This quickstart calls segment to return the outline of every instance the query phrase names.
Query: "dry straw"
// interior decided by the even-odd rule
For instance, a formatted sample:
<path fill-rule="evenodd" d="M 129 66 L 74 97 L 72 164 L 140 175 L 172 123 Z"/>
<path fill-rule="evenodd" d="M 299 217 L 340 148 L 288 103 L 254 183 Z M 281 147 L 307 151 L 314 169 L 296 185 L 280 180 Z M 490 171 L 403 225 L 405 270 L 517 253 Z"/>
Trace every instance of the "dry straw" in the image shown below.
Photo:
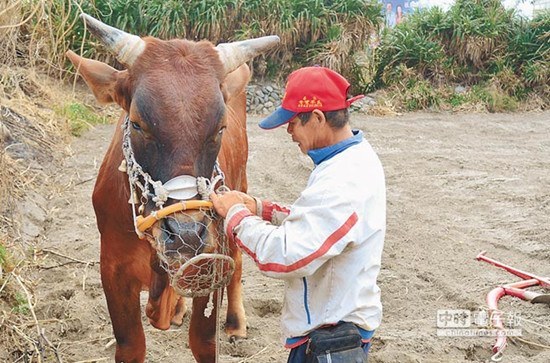
<path fill-rule="evenodd" d="M 62 35 L 47 27 L 49 19 L 45 14 L 47 8 L 54 3 L 42 0 L 26 1 L 12 1 L 0 0 L 0 258 L 0 337 L 1 345 L 0 354 L 13 360 L 24 359 L 34 362 L 61 362 L 57 348 L 52 345 L 43 326 L 47 324 L 38 318 L 34 309 L 38 303 L 33 290 L 34 284 L 27 277 L 37 268 L 35 260 L 26 258 L 32 248 L 32 243 L 23 243 L 19 225 L 21 219 L 17 214 L 22 200 L 30 197 L 26 194 L 31 190 L 46 190 L 49 179 L 47 165 L 55 165 L 63 153 L 67 131 L 50 107 L 61 99 L 58 94 L 59 84 L 37 74 L 46 70 L 59 70 L 59 61 L 48 58 L 50 45 L 59 44 L 52 41 Z"/>

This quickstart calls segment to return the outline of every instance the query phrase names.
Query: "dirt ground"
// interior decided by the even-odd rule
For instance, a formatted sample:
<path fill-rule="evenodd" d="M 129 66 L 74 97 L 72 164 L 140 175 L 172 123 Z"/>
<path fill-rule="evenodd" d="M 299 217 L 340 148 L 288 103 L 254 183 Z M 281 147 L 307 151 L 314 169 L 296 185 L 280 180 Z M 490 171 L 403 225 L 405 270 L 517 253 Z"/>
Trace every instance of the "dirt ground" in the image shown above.
<path fill-rule="evenodd" d="M 521 279 L 475 258 L 480 251 L 486 250 L 489 256 L 540 276 L 550 276 L 550 112 L 522 114 L 433 114 L 417 113 L 391 117 L 352 115 L 352 126 L 362 129 L 382 160 L 386 172 L 388 196 L 388 228 L 379 283 L 383 294 L 384 319 L 375 336 L 369 362 L 489 362 L 494 337 L 438 337 L 436 325 L 438 310 L 457 310 L 480 311 L 486 308 L 485 296 L 494 287 Z M 36 313 L 49 340 L 56 346 L 63 362 L 94 362 L 111 361 L 114 354 L 113 336 L 99 277 L 99 237 L 91 204 L 91 194 L 96 174 L 113 132 L 114 125 L 96 127 L 71 143 L 71 157 L 66 159 L 56 178 L 59 192 L 48 198 L 45 230 L 39 240 L 40 248 L 51 252 L 38 256 L 44 268 L 35 276 L 37 300 Z M 262 277 L 249 258 L 245 258 L 243 283 L 249 338 L 230 344 L 222 332 L 220 362 L 286 362 L 287 352 L 281 345 L 279 322 L 283 288 L 282 282 Z M 248 122 L 250 146 L 248 170 L 250 194 L 290 204 L 305 186 L 312 164 L 291 141 L 284 129 L 264 131 L 256 127 L 260 117 L 250 116 Z M 509 339 L 503 362 L 525 362 L 546 363 L 550 361 L 550 306 L 534 305 L 516 298 L 504 297 L 499 306 L 521 330 L 523 336 Z M 182 327 L 158 332 L 143 318 L 147 339 L 147 362 L 185 363 L 193 360 L 187 344 L 187 319 Z M 0 351 L 9 351 L 9 347 L 0 342 Z"/>

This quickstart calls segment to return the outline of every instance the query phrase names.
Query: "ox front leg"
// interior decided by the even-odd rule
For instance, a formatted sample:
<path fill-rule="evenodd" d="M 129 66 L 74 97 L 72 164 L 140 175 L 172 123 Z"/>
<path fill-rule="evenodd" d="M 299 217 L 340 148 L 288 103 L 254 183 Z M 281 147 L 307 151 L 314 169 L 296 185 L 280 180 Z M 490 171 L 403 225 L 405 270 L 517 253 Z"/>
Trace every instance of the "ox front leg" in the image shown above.
<path fill-rule="evenodd" d="M 225 330 L 226 334 L 229 336 L 229 340 L 232 342 L 238 339 L 242 339 L 247 337 L 246 320 L 242 297 L 242 284 L 241 280 L 242 276 L 242 254 L 238 247 L 232 242 L 230 247 L 231 251 L 231 256 L 235 263 L 235 270 L 227 289 L 228 303 Z"/>
<path fill-rule="evenodd" d="M 115 337 L 117 343 L 115 357 L 115 362 L 134 363 L 140 363 L 144 362 L 146 349 L 145 344 L 145 337 L 141 320 L 141 312 L 139 296 L 142 283 L 136 279 L 121 272 L 115 272 L 115 268 L 109 268 L 109 261 L 101 260 L 101 274 L 102 282 Z"/>
<path fill-rule="evenodd" d="M 195 358 L 198 363 L 216 363 L 216 346 L 218 342 L 216 340 L 217 316 L 218 302 L 218 291 L 213 294 L 212 300 L 214 307 L 208 314 L 204 314 L 209 301 L 209 296 L 203 297 L 197 297 L 193 298 L 193 302 L 189 333 L 189 346 Z"/>

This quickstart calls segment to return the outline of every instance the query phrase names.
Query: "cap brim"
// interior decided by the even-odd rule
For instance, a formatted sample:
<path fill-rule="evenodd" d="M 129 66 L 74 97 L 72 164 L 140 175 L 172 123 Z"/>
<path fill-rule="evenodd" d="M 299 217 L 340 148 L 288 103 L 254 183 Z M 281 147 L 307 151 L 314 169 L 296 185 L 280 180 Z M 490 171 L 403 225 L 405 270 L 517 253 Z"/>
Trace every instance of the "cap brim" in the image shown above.
<path fill-rule="evenodd" d="M 347 100 L 348 107 L 353 103 L 356 101 L 357 101 L 364 98 L 366 96 L 362 94 L 359 95 L 355 96 Z"/>
<path fill-rule="evenodd" d="M 264 129 L 273 129 L 285 124 L 289 122 L 297 113 L 297 112 L 287 110 L 279 107 L 270 115 L 259 123 L 259 126 Z"/>

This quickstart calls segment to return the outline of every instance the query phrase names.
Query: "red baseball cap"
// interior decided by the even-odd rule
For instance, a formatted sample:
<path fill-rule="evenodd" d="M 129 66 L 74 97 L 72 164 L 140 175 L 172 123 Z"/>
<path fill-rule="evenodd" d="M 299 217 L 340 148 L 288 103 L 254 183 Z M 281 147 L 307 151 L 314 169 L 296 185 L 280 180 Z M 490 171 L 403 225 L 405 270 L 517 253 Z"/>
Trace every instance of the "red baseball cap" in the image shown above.
<path fill-rule="evenodd" d="M 342 76 L 336 72 L 325 67 L 316 66 L 300 68 L 289 75 L 286 86 L 285 94 L 282 101 L 282 105 L 278 108 L 270 115 L 259 123 L 259 126 L 264 129 L 272 129 L 278 127 L 287 123 L 299 113 L 310 112 L 316 109 L 323 111 L 334 111 L 347 108 L 355 101 L 364 97 L 364 95 L 359 95 L 347 100 L 347 92 L 350 86 L 349 82 Z"/>

